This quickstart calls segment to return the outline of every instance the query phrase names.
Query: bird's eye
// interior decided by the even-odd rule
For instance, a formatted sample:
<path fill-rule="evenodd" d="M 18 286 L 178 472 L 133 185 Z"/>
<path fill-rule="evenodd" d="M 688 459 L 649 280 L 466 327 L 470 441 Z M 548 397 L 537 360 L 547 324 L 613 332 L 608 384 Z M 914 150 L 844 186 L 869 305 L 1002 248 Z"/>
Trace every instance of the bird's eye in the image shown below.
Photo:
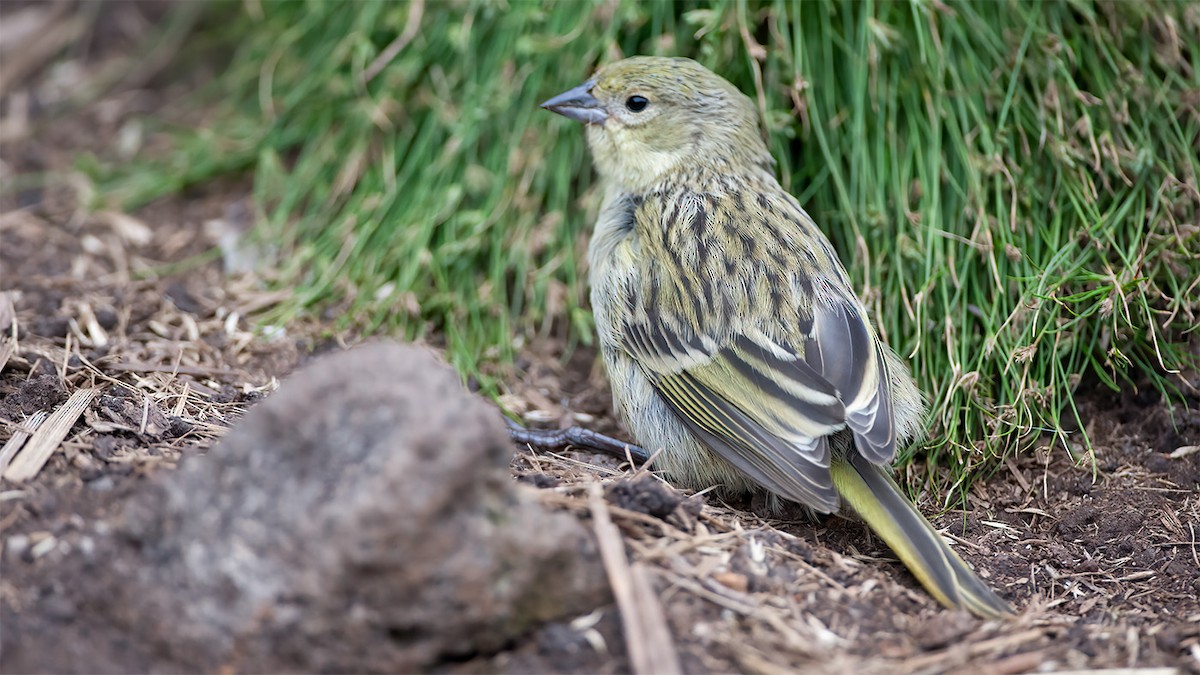
<path fill-rule="evenodd" d="M 625 103 L 628 110 L 636 113 L 645 110 L 649 104 L 649 100 L 643 96 L 637 95 L 633 95 L 628 98 Z"/>

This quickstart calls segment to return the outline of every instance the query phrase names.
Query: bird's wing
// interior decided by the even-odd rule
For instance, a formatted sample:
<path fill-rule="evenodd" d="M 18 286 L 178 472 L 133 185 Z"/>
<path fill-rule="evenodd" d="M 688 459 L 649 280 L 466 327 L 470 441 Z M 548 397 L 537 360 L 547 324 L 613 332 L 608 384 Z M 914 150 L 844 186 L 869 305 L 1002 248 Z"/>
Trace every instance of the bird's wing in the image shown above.
<path fill-rule="evenodd" d="M 854 434 L 859 451 L 873 463 L 884 463 L 894 456 L 896 440 L 886 360 L 857 302 L 840 298 L 832 304 L 819 303 L 811 309 L 811 327 L 788 342 L 746 323 L 721 339 L 697 335 L 680 321 L 650 310 L 624 322 L 621 339 L 625 348 L 684 423 L 720 456 L 775 493 L 826 512 L 836 511 L 838 503 L 830 473 L 829 435 L 848 427 Z"/>
<path fill-rule="evenodd" d="M 801 358 L 791 355 L 763 335 L 740 335 L 718 347 L 708 338 L 698 338 L 666 321 L 629 321 L 623 329 L 624 346 L 679 418 L 712 450 L 765 487 L 782 496 L 830 513 L 839 505 L 829 472 L 830 451 L 826 436 L 845 426 L 845 409 L 834 387 Z"/>

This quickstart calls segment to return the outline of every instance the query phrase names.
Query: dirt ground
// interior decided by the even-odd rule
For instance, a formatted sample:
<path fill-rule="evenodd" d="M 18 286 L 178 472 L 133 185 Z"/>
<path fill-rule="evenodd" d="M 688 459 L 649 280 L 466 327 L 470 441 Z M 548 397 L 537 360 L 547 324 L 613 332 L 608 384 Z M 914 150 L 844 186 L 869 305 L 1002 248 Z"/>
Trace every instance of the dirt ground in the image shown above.
<path fill-rule="evenodd" d="M 753 503 L 725 503 L 710 495 L 690 496 L 610 458 L 572 453 L 543 455 L 514 447 L 513 477 L 540 490 L 543 503 L 591 521 L 586 492 L 601 483 L 630 560 L 648 568 L 684 672 L 1022 672 L 1131 667 L 1200 673 L 1200 379 L 1200 373 L 1182 374 L 1192 388 L 1186 405 L 1170 407 L 1153 392 L 1082 387 L 1080 402 L 1095 449 L 1096 472 L 1050 441 L 1002 465 L 991 478 L 972 488 L 966 510 L 943 510 L 934 494 L 919 495 L 922 509 L 998 592 L 1020 609 L 1011 622 L 985 622 L 939 608 L 864 525 L 837 517 L 811 523 L 798 512 L 780 518 L 758 514 Z M 172 470 L 182 457 L 204 453 L 243 412 L 314 355 L 356 339 L 330 336 L 315 323 L 257 332 L 251 319 L 280 299 L 252 275 L 224 273 L 221 260 L 194 260 L 242 223 L 248 184 L 213 185 L 126 215 L 85 209 L 88 184 L 70 169 L 79 151 L 118 157 L 138 117 L 170 108 L 171 87 L 119 90 L 66 115 L 41 112 L 64 74 L 33 77 L 2 108 L 0 148 L 2 179 L 39 174 L 0 196 L 0 447 L 40 413 L 54 413 L 77 391 L 96 390 L 41 469 L 28 481 L 0 480 L 0 611 L 4 622 L 54 625 L 72 621 L 73 608 L 52 602 L 55 589 L 89 583 L 87 578 L 50 578 L 44 571 L 89 546 L 86 535 L 152 476 Z M 561 342 L 545 337 L 524 353 L 502 403 L 534 426 L 582 425 L 619 434 L 591 351 L 564 354 Z M 462 672 L 627 672 L 632 668 L 618 608 L 612 605 L 540 628 L 502 651 L 443 665 L 442 670 Z M 163 275 L 164 264 L 190 261 Z"/>

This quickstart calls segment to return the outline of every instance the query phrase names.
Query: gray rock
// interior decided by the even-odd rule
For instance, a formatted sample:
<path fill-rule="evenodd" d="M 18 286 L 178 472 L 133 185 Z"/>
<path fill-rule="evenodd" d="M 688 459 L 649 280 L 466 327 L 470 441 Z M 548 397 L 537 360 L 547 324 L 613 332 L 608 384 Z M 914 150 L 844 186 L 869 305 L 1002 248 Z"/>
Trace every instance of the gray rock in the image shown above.
<path fill-rule="evenodd" d="M 508 474 L 512 448 L 497 410 L 463 390 L 454 373 L 420 348 L 378 344 L 326 357 L 284 382 L 279 391 L 249 411 L 242 422 L 205 456 L 193 458 L 134 496 L 117 525 L 110 553 L 97 555 L 97 579 L 81 612 L 105 616 L 104 622 L 135 631 L 157 669 L 261 671 L 413 671 L 474 654 L 492 652 L 544 621 L 584 612 L 608 600 L 607 584 L 591 537 L 573 517 L 543 510 L 530 489 L 516 484 Z"/>

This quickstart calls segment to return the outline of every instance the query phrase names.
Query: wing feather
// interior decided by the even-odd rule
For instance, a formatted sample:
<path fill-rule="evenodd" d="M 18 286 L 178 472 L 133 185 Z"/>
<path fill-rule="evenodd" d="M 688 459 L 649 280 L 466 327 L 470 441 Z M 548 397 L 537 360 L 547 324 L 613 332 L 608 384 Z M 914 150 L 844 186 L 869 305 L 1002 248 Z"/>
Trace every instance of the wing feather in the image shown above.
<path fill-rule="evenodd" d="M 766 431 L 743 412 L 717 396 L 686 373 L 661 378 L 656 385 L 668 403 L 690 429 L 716 453 L 761 484 L 779 495 L 825 512 L 836 511 L 838 500 L 829 472 L 829 450 L 827 440 L 824 436 L 801 443 L 788 443 Z"/>
<path fill-rule="evenodd" d="M 814 313 L 813 339 L 805 353 L 806 361 L 835 387 L 846 407 L 846 423 L 854 433 L 858 450 L 873 463 L 880 464 L 890 461 L 896 453 L 896 438 L 890 391 L 890 377 L 881 346 L 873 334 L 859 306 L 843 302 L 830 306 L 820 306 Z"/>

